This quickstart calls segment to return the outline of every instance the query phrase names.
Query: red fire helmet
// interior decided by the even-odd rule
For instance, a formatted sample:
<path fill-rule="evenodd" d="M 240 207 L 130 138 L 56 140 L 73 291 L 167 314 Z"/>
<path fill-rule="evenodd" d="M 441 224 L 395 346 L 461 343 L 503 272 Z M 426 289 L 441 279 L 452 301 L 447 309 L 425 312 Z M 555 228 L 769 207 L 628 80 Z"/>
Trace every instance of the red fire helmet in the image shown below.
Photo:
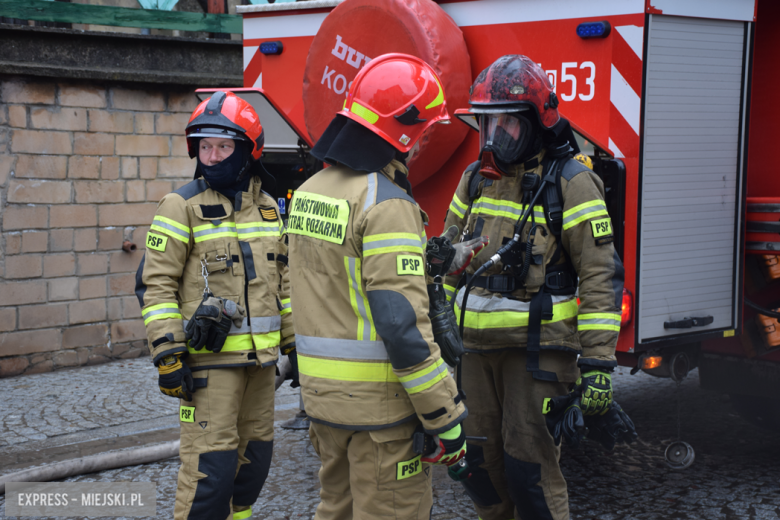
<path fill-rule="evenodd" d="M 258 115 L 249 103 L 229 91 L 217 91 L 208 99 L 200 103 L 193 113 L 186 127 L 185 133 L 187 138 L 188 153 L 191 159 L 198 155 L 196 138 L 213 137 L 225 138 L 248 141 L 253 145 L 252 156 L 257 161 L 261 156 L 264 145 L 264 133 Z"/>
<path fill-rule="evenodd" d="M 343 109 L 339 113 L 362 125 L 381 137 L 401 152 L 408 152 L 426 129 L 435 123 L 449 123 L 450 119 L 447 111 L 443 88 L 434 70 L 422 60 L 414 56 L 392 52 L 375 58 L 357 74 L 350 87 Z"/>
<path fill-rule="evenodd" d="M 523 111 L 532 107 L 538 117 L 538 121 L 545 129 L 550 129 L 559 121 L 560 117 L 557 109 L 558 101 L 548 76 L 540 66 L 524 55 L 504 55 L 481 72 L 473 84 L 469 100 L 471 107 L 469 112 L 473 114 L 486 113 L 510 113 Z"/>

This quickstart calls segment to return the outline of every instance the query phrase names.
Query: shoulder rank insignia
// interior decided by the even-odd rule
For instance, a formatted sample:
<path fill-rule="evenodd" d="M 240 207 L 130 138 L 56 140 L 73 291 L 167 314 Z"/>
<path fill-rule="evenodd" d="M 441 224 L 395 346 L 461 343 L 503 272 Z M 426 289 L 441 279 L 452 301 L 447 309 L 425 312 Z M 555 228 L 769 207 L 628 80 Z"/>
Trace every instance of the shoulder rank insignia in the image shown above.
<path fill-rule="evenodd" d="M 264 221 L 278 221 L 278 216 L 275 208 L 260 208 L 260 212 L 262 217 Z"/>

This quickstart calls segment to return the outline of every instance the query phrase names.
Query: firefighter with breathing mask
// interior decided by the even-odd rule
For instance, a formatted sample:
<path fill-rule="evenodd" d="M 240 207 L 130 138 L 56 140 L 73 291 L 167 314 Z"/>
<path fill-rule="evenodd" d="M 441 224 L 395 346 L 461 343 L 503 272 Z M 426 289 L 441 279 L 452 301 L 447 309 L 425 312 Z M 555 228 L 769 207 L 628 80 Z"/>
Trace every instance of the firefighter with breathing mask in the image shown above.
<path fill-rule="evenodd" d="M 445 293 L 426 274 L 425 214 L 413 199 L 405 160 L 425 130 L 433 124 L 449 120 L 442 85 L 431 67 L 417 57 L 390 53 L 373 59 L 354 78 L 343 106 L 312 150 L 312 155 L 331 165 L 313 176 L 297 190 L 291 202 L 288 224 L 293 309 L 298 317 L 295 328 L 303 401 L 311 421 L 310 436 L 320 460 L 321 501 L 314 517 L 319 520 L 392 518 L 429 519 L 432 506 L 430 463 L 455 465 L 465 453 L 465 437 L 460 424 L 468 414 L 442 356 L 463 348 L 443 306 L 429 311 L 429 291 Z M 441 275 L 462 269 L 487 240 L 478 238 L 448 251 L 448 237 L 437 237 L 435 264 Z M 413 451 L 413 436 L 416 430 L 434 437 L 435 449 L 421 455 Z"/>
<path fill-rule="evenodd" d="M 294 358 L 295 343 L 289 297 L 284 229 L 275 200 L 262 190 L 259 163 L 264 143 L 263 129 L 255 110 L 245 101 L 229 92 L 218 91 L 196 108 L 185 130 L 189 155 L 197 158 L 195 180 L 161 199 L 146 240 L 147 250 L 136 275 L 136 290 L 148 336 L 152 359 L 159 372 L 159 387 L 164 394 L 180 399 L 181 456 L 174 519 L 251 519 L 253 506 L 267 477 L 272 456 L 275 370 L 280 348 Z"/>
<path fill-rule="evenodd" d="M 466 458 L 473 476 L 463 482 L 482 520 L 533 519 L 569 519 L 567 486 L 559 467 L 560 449 L 547 429 L 544 414 L 550 398 L 572 391 L 581 392 L 583 414 L 604 414 L 613 400 L 610 373 L 616 365 L 615 348 L 620 327 L 624 268 L 613 246 L 613 230 L 604 199 L 604 184 L 594 172 L 571 157 L 578 149 L 568 122 L 557 114 L 558 101 L 545 72 L 526 56 L 510 55 L 500 58 L 477 76 L 470 94 L 470 117 L 479 124 L 480 158 L 465 170 L 447 214 L 445 227 L 456 226 L 464 240 L 485 234 L 491 237 L 491 244 L 467 269 L 464 277 L 448 276 L 444 285 L 463 327 L 464 357 L 459 371 L 471 416 L 463 424 L 469 436 L 488 437 L 486 442 L 469 442 Z"/>

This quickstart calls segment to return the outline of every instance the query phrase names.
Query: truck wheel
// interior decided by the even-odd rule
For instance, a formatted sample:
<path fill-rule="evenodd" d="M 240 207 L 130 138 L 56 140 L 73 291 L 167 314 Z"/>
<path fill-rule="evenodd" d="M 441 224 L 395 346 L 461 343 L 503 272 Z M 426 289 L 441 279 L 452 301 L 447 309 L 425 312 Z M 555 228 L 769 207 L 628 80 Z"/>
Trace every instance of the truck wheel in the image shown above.
<path fill-rule="evenodd" d="M 730 397 L 734 407 L 741 417 L 745 419 L 749 422 L 760 427 L 776 431 L 780 424 L 780 399 L 774 399 L 765 397 L 731 394 Z"/>

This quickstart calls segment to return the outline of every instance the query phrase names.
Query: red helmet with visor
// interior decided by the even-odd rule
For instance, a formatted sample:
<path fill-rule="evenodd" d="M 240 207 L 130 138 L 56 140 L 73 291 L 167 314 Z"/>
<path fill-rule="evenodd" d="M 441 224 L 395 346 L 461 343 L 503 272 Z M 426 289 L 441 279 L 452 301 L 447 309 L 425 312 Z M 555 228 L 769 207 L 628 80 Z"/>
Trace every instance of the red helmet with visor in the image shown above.
<path fill-rule="evenodd" d="M 252 145 L 252 158 L 258 160 L 261 156 L 264 145 L 264 133 L 258 115 L 249 103 L 229 91 L 217 91 L 208 99 L 200 103 L 193 113 L 186 127 L 187 146 L 190 159 L 198 155 L 198 138 L 216 137 L 247 141 Z"/>

